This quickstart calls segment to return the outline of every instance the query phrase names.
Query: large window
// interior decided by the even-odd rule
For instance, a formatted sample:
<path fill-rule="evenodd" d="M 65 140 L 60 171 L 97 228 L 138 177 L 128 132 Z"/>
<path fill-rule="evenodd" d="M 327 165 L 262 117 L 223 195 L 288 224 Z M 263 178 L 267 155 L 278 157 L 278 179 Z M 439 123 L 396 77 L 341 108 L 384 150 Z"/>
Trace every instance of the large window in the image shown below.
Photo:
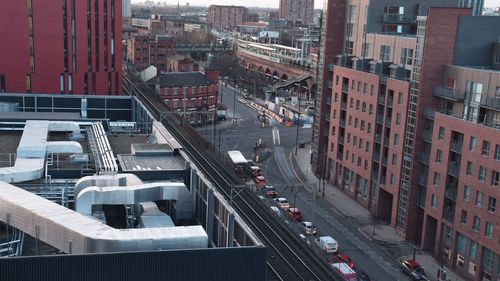
<path fill-rule="evenodd" d="M 381 45 L 380 50 L 380 56 L 379 58 L 380 60 L 385 62 L 390 61 L 390 59 L 391 47 L 386 45 Z"/>
<path fill-rule="evenodd" d="M 491 196 L 489 196 L 488 201 L 488 211 L 492 213 L 494 213 L 496 209 L 496 198 Z"/>
<path fill-rule="evenodd" d="M 480 230 L 480 218 L 476 216 L 474 216 L 473 220 L 473 224 L 472 229 L 477 232 Z"/>
<path fill-rule="evenodd" d="M 412 65 L 413 61 L 413 53 L 414 53 L 413 49 L 409 48 L 402 48 L 401 54 L 401 58 L 400 63 L 404 65 Z"/>

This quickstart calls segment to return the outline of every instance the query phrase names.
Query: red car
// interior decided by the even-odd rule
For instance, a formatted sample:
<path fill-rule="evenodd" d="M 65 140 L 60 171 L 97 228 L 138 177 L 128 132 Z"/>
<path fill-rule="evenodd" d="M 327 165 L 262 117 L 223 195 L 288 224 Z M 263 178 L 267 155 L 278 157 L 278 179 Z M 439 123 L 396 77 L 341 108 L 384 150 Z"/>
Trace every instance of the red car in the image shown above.
<path fill-rule="evenodd" d="M 255 181 L 256 186 L 262 188 L 260 187 L 264 187 L 268 184 L 267 183 L 266 179 L 262 176 L 257 176 L 254 181 Z"/>
<path fill-rule="evenodd" d="M 356 267 L 354 263 L 348 255 L 344 254 L 340 254 L 335 258 L 341 262 L 347 264 L 351 269 L 355 269 Z"/>
<path fill-rule="evenodd" d="M 287 211 L 289 217 L 297 221 L 301 222 L 303 218 L 301 213 L 299 209 L 297 208 L 289 208 Z"/>
<path fill-rule="evenodd" d="M 276 198 L 277 196 L 277 191 L 271 186 L 265 186 L 265 195 L 268 197 L 272 198 Z"/>

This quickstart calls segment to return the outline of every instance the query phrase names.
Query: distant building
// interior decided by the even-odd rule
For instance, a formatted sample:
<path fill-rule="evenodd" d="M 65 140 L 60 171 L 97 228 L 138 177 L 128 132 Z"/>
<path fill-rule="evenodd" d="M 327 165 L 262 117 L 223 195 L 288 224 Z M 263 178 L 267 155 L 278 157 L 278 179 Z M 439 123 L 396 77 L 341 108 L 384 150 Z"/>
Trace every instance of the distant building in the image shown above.
<path fill-rule="evenodd" d="M 259 14 L 257 13 L 248 13 L 246 20 L 248 22 L 259 22 Z"/>
<path fill-rule="evenodd" d="M 199 71 L 199 66 L 194 61 L 191 57 L 175 54 L 177 55 L 167 57 L 167 68 L 161 70 L 165 70 L 167 72 L 188 72 Z"/>
<path fill-rule="evenodd" d="M 122 35 L 122 11 L 121 1 L 108 1 L 102 0 L 78 2 L 78 5 L 71 5 L 76 1 L 52 1 L 46 0 L 36 1 L 0 1 L 0 10 L 5 11 L 0 18 L 0 37 L 3 41 L 0 45 L 0 92 L 21 93 L 42 93 L 116 95 L 121 95 L 122 51 L 121 47 Z"/>
<path fill-rule="evenodd" d="M 211 112 L 216 113 L 218 92 L 218 82 L 210 79 L 200 72 L 179 72 L 175 73 L 163 73 L 147 82 L 147 83 L 156 84 L 156 90 L 161 99 L 168 108 L 173 111 L 177 111 L 192 123 L 203 122 L 210 120 L 214 117 L 214 114 L 204 114 Z"/>
<path fill-rule="evenodd" d="M 131 0 L 122 0 L 122 17 L 131 17 Z"/>
<path fill-rule="evenodd" d="M 314 22 L 314 0 L 280 0 L 279 11 L 279 17 L 287 20 L 291 22 L 295 25 L 296 24 L 305 24 Z"/>
<path fill-rule="evenodd" d="M 127 44 L 127 54 L 126 58 L 128 62 L 133 64 L 137 69 L 142 70 L 151 65 L 155 65 L 159 71 L 166 71 L 168 68 L 168 57 L 176 54 L 175 49 L 176 44 L 174 38 L 169 36 L 162 36 L 158 35 L 152 40 L 149 35 L 143 35 L 137 34 L 128 39 Z"/>
<path fill-rule="evenodd" d="M 232 28 L 242 24 L 242 23 L 246 21 L 248 13 L 248 8 L 241 6 L 231 6 L 211 5 L 208 10 L 208 25 L 214 28 L 225 28 L 229 27 Z"/>

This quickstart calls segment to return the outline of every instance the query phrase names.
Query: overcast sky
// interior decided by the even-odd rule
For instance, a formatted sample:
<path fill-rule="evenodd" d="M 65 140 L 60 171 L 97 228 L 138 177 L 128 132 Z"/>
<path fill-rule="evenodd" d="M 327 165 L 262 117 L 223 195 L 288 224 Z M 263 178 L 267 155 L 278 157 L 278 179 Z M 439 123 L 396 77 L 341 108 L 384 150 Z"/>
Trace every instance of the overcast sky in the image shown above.
<path fill-rule="evenodd" d="M 224 0 L 179 0 L 180 5 L 185 5 L 187 1 L 192 6 L 207 6 L 212 4 L 227 5 L 243 5 L 249 7 L 267 7 L 278 8 L 279 4 L 279 0 L 248 0 L 244 1 Z M 485 7 L 500 7 L 500 0 L 485 0 Z M 165 2 L 169 5 L 177 5 L 177 0 L 153 0 L 156 2 Z M 315 0 L 315 8 L 321 9 L 323 5 L 323 0 Z M 132 3 L 144 2 L 144 0 L 132 0 Z"/>

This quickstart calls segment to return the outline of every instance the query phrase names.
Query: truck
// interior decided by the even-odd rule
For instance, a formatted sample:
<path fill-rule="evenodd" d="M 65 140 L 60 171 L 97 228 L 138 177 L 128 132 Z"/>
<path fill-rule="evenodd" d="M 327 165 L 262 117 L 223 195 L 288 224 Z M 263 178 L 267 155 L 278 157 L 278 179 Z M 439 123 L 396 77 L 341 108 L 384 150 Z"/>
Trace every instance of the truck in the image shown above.
<path fill-rule="evenodd" d="M 356 272 L 346 264 L 344 263 L 335 263 L 331 264 L 331 266 L 334 272 L 335 272 L 345 281 L 355 281 L 359 280 L 357 278 Z"/>

